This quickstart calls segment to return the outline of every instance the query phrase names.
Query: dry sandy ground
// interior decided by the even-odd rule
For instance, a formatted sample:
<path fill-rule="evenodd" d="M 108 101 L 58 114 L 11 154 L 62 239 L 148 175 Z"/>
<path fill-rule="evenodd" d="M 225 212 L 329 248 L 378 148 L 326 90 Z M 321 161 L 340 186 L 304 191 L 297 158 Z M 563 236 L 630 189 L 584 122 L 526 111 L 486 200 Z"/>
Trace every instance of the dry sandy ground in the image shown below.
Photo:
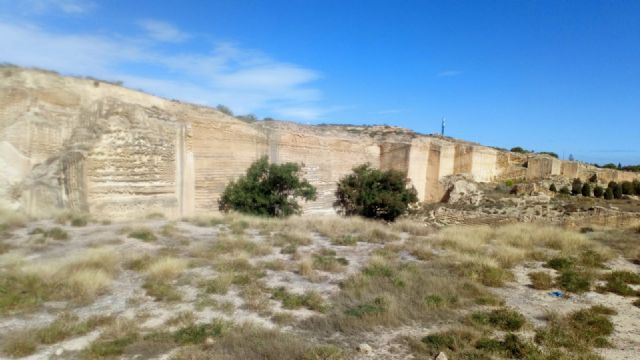
<path fill-rule="evenodd" d="M 305 309 L 287 310 L 277 301 L 269 299 L 270 315 L 242 307 L 245 301 L 237 290 L 233 288 L 225 295 L 207 294 L 207 300 L 224 306 L 198 306 L 203 300 L 201 290 L 190 281 L 180 281 L 178 287 L 183 297 L 179 302 L 160 302 L 147 295 L 141 287 L 144 281 L 143 274 L 130 270 L 121 270 L 109 291 L 88 305 L 76 306 L 62 302 L 48 303 L 33 313 L 0 317 L 0 337 L 17 330 L 44 326 L 54 320 L 57 314 L 70 310 L 84 319 L 94 315 L 113 315 L 138 318 L 143 330 L 166 328 L 165 322 L 179 312 L 188 311 L 195 313 L 198 322 L 207 322 L 217 317 L 238 323 L 249 321 L 268 327 L 280 326 L 288 330 L 287 325 L 280 325 L 273 321 L 271 313 L 287 314 L 297 320 L 312 315 L 313 311 Z M 640 359 L 640 309 L 631 305 L 632 299 L 609 293 L 604 294 L 590 292 L 565 298 L 553 298 L 548 292 L 530 288 L 527 273 L 534 271 L 555 271 L 543 268 L 541 263 L 533 262 L 514 267 L 515 282 L 494 291 L 505 299 L 507 305 L 523 313 L 534 326 L 542 325 L 544 313 L 551 310 L 561 313 L 565 313 L 600 303 L 618 310 L 618 315 L 611 317 L 616 331 L 611 338 L 614 348 L 598 350 L 605 359 Z M 20 252 L 28 262 L 37 262 L 64 256 L 82 249 L 97 246 L 111 246 L 123 257 L 151 253 L 175 247 L 174 239 L 161 236 L 153 243 L 129 238 L 124 228 L 145 226 L 159 234 L 166 220 L 150 220 L 130 224 L 124 223 L 79 227 L 63 226 L 47 221 L 40 221 L 29 224 L 27 228 L 16 230 L 7 242 L 17 248 L 0 257 L 0 261 L 5 261 Z M 286 287 L 290 292 L 301 293 L 307 290 L 316 290 L 325 300 L 338 291 L 340 281 L 359 270 L 372 252 L 383 245 L 359 242 L 356 246 L 334 246 L 325 238 L 314 233 L 311 245 L 299 246 L 300 256 L 309 255 L 322 248 L 330 248 L 336 251 L 338 257 L 345 257 L 349 263 L 342 272 L 319 272 L 318 278 L 311 281 L 291 267 L 280 270 L 268 270 L 264 282 L 269 288 Z M 448 323 L 438 323 L 428 327 L 403 327 L 390 331 L 370 332 L 366 342 L 374 349 L 372 354 L 355 354 L 357 359 L 409 359 L 413 358 L 397 339 L 402 336 L 420 337 L 431 332 L 448 328 Z M 38 352 L 26 358 L 31 360 L 66 358 L 85 347 L 100 335 L 98 329 L 85 335 L 53 345 L 39 347 Z M 200 227 L 187 222 L 176 222 L 175 226 L 181 236 L 190 240 L 186 246 L 177 250 L 195 249 L 204 244 L 212 244 L 227 225 Z M 71 237 L 65 241 L 48 241 L 44 244 L 33 244 L 28 233 L 37 227 L 49 228 L 62 226 Z M 217 274 L 209 266 L 187 268 L 181 279 L 197 278 L 202 280 Z M 270 260 L 291 261 L 290 255 L 281 254 L 279 247 L 274 247 L 271 253 L 250 259 L 255 264 Z M 640 267 L 621 259 L 615 259 L 607 265 L 612 269 L 623 269 L 640 273 Z M 264 236 L 250 229 L 247 234 L 257 242 L 266 242 Z M 169 359 L 172 351 L 156 357 L 160 359 Z M 400 241 L 408 241 L 404 233 Z"/>

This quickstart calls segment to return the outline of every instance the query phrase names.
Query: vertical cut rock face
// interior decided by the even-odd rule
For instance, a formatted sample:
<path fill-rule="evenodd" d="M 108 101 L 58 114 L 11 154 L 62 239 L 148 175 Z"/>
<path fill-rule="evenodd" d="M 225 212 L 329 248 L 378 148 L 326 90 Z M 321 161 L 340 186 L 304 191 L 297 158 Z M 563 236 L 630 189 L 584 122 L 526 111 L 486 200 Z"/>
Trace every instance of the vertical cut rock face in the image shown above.
<path fill-rule="evenodd" d="M 49 72 L 0 66 L 0 207 L 24 210 L 34 215 L 47 214 L 59 209 L 74 209 L 114 218 L 129 218 L 159 211 L 170 217 L 184 216 L 217 211 L 217 200 L 229 181 L 240 176 L 253 161 L 265 154 L 274 163 L 293 162 L 304 163 L 304 176 L 318 188 L 318 200 L 304 204 L 306 213 L 331 212 L 336 182 L 354 167 L 367 162 L 376 167 L 402 171 L 415 187 L 421 201 L 440 201 L 445 191 L 441 182 L 443 177 L 454 174 L 467 174 L 477 181 L 492 181 L 513 178 L 537 178 L 553 175 L 586 178 L 597 172 L 602 180 L 633 180 L 634 174 L 610 170 L 601 170 L 574 162 L 566 162 L 542 156 L 530 157 L 447 138 L 419 135 L 403 129 L 389 127 L 305 126 L 281 121 L 244 122 L 210 108 L 171 101 L 101 81 L 60 76 Z"/>

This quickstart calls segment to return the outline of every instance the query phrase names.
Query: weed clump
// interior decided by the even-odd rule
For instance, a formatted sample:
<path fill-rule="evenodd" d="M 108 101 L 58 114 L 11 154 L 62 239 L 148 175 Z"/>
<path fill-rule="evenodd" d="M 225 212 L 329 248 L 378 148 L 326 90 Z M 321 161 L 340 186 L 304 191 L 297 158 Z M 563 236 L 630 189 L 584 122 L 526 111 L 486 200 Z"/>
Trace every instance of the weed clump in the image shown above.
<path fill-rule="evenodd" d="M 541 272 L 533 272 L 528 274 L 529 278 L 531 282 L 531 287 L 538 290 L 546 290 L 552 288 L 554 284 L 553 279 L 551 275 L 545 272 L 539 271 Z"/>
<path fill-rule="evenodd" d="M 152 242 L 157 240 L 157 236 L 155 235 L 151 229 L 145 228 L 140 228 L 134 230 L 130 232 L 128 236 L 132 238 L 138 239 L 145 242 Z"/>
<path fill-rule="evenodd" d="M 590 290 L 593 277 L 591 274 L 583 271 L 565 270 L 560 275 L 557 280 L 557 285 L 561 288 L 567 291 L 577 293 L 582 293 Z"/>
<path fill-rule="evenodd" d="M 372 302 L 368 303 L 360 304 L 345 310 L 346 315 L 355 317 L 360 318 L 367 316 L 373 316 L 384 313 L 386 310 L 387 305 L 384 300 L 384 299 L 380 297 L 376 297 Z"/>
<path fill-rule="evenodd" d="M 317 293 L 313 291 L 308 291 L 303 294 L 293 294 L 288 292 L 284 287 L 276 288 L 272 293 L 272 298 L 281 301 L 283 308 L 288 309 L 296 309 L 301 307 L 305 307 L 311 310 L 322 312 L 325 310 L 324 302 L 321 296 Z"/>
<path fill-rule="evenodd" d="M 220 337 L 227 326 L 223 321 L 214 321 L 210 323 L 189 325 L 178 330 L 173 334 L 174 341 L 179 344 L 200 344 L 210 337 Z"/>
<path fill-rule="evenodd" d="M 526 320 L 523 315 L 513 310 L 504 308 L 502 309 L 497 309 L 490 312 L 476 312 L 471 315 L 471 319 L 476 323 L 483 325 L 489 325 L 504 331 L 515 331 L 520 329 L 525 324 Z"/>
<path fill-rule="evenodd" d="M 569 314 L 563 317 L 553 316 L 550 319 L 547 326 L 536 331 L 535 342 L 546 347 L 553 348 L 563 348 L 574 353 L 588 353 L 592 347 L 601 346 L 608 344 L 607 337 L 612 333 L 614 329 L 613 325 L 608 316 L 613 314 L 614 310 L 601 306 L 595 306 L 590 308 L 577 311 Z"/>

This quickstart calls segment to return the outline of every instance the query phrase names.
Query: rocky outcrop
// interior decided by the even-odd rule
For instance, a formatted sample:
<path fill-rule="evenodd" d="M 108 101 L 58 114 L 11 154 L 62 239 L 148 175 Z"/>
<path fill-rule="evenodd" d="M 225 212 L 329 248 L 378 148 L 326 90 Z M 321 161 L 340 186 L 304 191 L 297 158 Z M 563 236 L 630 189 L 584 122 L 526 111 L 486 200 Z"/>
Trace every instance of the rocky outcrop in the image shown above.
<path fill-rule="evenodd" d="M 0 176 L 0 207 L 17 209 L 21 208 L 33 214 L 46 214 L 53 209 L 70 208 L 116 218 L 126 218 L 152 212 L 161 212 L 170 217 L 185 216 L 217 210 L 216 202 L 228 181 L 242 174 L 251 162 L 263 155 L 277 163 L 292 161 L 304 163 L 304 174 L 318 189 L 318 200 L 305 204 L 305 211 L 311 213 L 331 211 L 336 181 L 357 165 L 368 162 L 374 166 L 404 172 L 415 188 L 421 201 L 440 201 L 449 188 L 442 180 L 449 175 L 465 174 L 472 180 L 482 182 L 521 177 L 536 178 L 554 174 L 575 177 L 586 177 L 596 173 L 603 178 L 619 180 L 632 178 L 634 174 L 588 167 L 581 164 L 524 156 L 454 139 L 416 134 L 405 129 L 390 127 L 308 126 L 276 121 L 244 122 L 209 108 L 164 99 L 101 81 L 61 76 L 48 72 L 10 67 L 0 68 Z"/>

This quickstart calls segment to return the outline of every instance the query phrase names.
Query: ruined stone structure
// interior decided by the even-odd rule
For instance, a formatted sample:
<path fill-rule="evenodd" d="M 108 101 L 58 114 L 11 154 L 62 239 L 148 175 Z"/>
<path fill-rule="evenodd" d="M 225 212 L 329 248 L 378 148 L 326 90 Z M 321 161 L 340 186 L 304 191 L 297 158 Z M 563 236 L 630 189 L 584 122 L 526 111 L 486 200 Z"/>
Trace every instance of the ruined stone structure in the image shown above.
<path fill-rule="evenodd" d="M 318 199 L 305 205 L 307 213 L 331 211 L 336 181 L 357 165 L 368 162 L 377 167 L 402 171 L 407 175 L 422 201 L 440 201 L 444 192 L 440 179 L 451 174 L 467 174 L 477 181 L 485 182 L 517 178 L 540 178 L 550 175 L 587 178 L 597 172 L 599 177 L 618 181 L 635 179 L 635 174 L 595 168 L 574 162 L 562 161 L 544 156 L 531 157 L 447 138 L 419 135 L 403 129 L 386 127 L 308 126 L 276 121 L 247 123 L 209 108 L 164 99 L 102 81 L 60 76 L 49 72 L 6 67 L 0 70 L 0 206 L 23 209 L 32 214 L 48 213 L 53 209 L 75 209 L 115 218 L 126 218 L 159 211 L 171 217 L 192 215 L 217 210 L 217 200 L 228 181 L 244 173 L 249 164 L 262 155 L 277 163 L 293 161 L 304 163 L 305 176 L 318 188 Z"/>

